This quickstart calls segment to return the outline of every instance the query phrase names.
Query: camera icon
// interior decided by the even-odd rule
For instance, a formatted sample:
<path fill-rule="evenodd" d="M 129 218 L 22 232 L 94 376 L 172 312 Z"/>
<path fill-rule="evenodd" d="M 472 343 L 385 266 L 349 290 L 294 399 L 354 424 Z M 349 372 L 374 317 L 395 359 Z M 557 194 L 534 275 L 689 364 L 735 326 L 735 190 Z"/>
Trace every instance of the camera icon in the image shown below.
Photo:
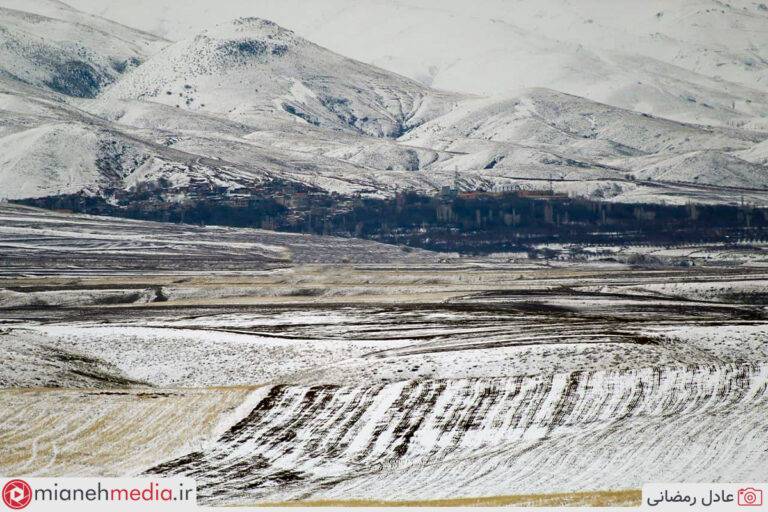
<path fill-rule="evenodd" d="M 757 489 L 750 487 L 738 489 L 737 496 L 737 501 L 738 505 L 743 506 L 763 506 L 763 490 Z"/>

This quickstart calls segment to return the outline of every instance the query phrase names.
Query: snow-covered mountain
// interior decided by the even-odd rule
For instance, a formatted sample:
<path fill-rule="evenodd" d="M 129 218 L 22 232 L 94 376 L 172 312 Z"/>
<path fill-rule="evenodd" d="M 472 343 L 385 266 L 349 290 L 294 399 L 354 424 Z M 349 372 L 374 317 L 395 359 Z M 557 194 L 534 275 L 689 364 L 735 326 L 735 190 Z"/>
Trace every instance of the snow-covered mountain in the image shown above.
<path fill-rule="evenodd" d="M 768 205 L 768 133 L 763 127 L 760 71 L 746 77 L 734 72 L 740 84 L 705 75 L 706 64 L 649 57 L 649 47 L 640 43 L 634 55 L 614 53 L 614 63 L 645 77 L 630 83 L 646 92 L 627 96 L 634 102 L 596 101 L 598 81 L 616 88 L 626 76 L 605 65 L 605 38 L 590 35 L 592 29 L 576 30 L 595 48 L 574 48 L 576 34 L 557 40 L 531 29 L 542 24 L 524 1 L 518 5 L 526 30 L 510 30 L 507 21 L 498 22 L 518 40 L 505 52 L 488 54 L 503 65 L 511 55 L 536 60 L 536 66 L 501 66 L 524 82 L 549 68 L 548 87 L 531 87 L 489 97 L 439 90 L 400 75 L 342 56 L 264 18 L 237 17 L 210 27 L 174 43 L 81 12 L 51 0 L 24 0 L 28 13 L 20 11 L 20 0 L 0 0 L 1 14 L 14 21 L 14 38 L 33 38 L 38 48 L 25 59 L 6 56 L 0 87 L 0 198 L 40 197 L 85 191 L 96 195 L 108 190 L 135 190 L 148 183 L 180 201 L 191 184 L 207 183 L 216 188 L 251 187 L 273 181 L 291 181 L 333 192 L 385 196 L 406 188 L 431 193 L 443 187 L 547 189 L 605 200 L 632 202 L 749 202 Z M 120 55 L 135 55 L 135 64 L 107 73 L 94 89 L 90 75 L 72 75 L 73 85 L 64 92 L 51 81 L 51 66 L 40 55 L 62 56 L 62 48 L 79 48 L 80 62 L 97 71 Z M 397 4 L 414 25 L 429 13 L 436 22 L 478 24 L 489 11 L 461 18 L 449 2 L 445 8 L 388 3 L 367 3 L 380 16 Z M 411 41 L 413 57 L 429 49 L 444 36 L 422 28 L 420 41 Z M 309 7 L 301 23 L 321 12 L 329 15 L 346 0 L 331 0 Z M 741 14 L 745 28 L 768 18 L 747 9 Z M 508 37 L 489 29 L 476 47 L 465 40 L 467 50 L 480 48 L 491 39 Z M 561 84 L 565 91 L 578 82 L 588 89 L 582 97 L 552 87 Z M 359 40 L 363 50 L 382 28 L 377 25 Z M 685 45 L 692 45 L 698 33 L 689 27 L 681 32 Z M 253 3 L 278 16 L 285 8 L 266 2 Z M 252 11 L 233 0 L 222 5 L 222 10 Z M 373 46 L 396 50 L 403 41 L 396 38 Z M 62 28 L 52 35 L 34 35 L 53 24 Z M 457 50 L 455 63 L 466 63 L 462 48 Z M 674 120 L 646 112 L 669 111 Z M 123 5 L 115 5 L 114 15 L 122 19 Z M 463 73 L 468 79 L 483 76 L 479 71 Z M 350 22 L 348 33 L 355 35 L 360 28 Z M 707 88 L 701 97 L 690 84 Z M 555 16 L 563 26 L 567 10 Z M 326 23 L 340 28 L 332 15 Z M 732 9 L 719 14 L 730 20 Z"/>
<path fill-rule="evenodd" d="M 437 88 L 484 95 L 506 94 L 518 88 L 545 87 L 638 111 L 687 122 L 726 125 L 748 125 L 765 129 L 764 118 L 768 112 L 768 40 L 765 36 L 768 13 L 764 4 L 756 0 L 724 2 L 718 0 L 654 1 L 612 0 L 483 0 L 475 3 L 458 0 L 326 0 L 310 2 L 299 0 L 189 0 L 181 10 L 173 0 L 142 0 L 114 5 L 100 0 L 71 0 L 74 6 L 177 40 L 188 37 L 205 27 L 240 16 L 256 16 L 273 20 L 311 40 L 341 54 L 400 73 Z"/>
<path fill-rule="evenodd" d="M 617 155 L 654 153 L 664 151 L 678 151 L 709 148 L 742 148 L 763 140 L 764 134 L 735 129 L 714 128 L 688 124 L 650 116 L 547 89 L 527 89 L 513 96 L 467 101 L 450 113 L 419 127 L 402 138 L 433 147 L 449 141 L 465 138 L 502 142 L 511 142 L 565 146 L 577 146 L 583 149 L 591 147 L 596 151 L 609 151 Z"/>

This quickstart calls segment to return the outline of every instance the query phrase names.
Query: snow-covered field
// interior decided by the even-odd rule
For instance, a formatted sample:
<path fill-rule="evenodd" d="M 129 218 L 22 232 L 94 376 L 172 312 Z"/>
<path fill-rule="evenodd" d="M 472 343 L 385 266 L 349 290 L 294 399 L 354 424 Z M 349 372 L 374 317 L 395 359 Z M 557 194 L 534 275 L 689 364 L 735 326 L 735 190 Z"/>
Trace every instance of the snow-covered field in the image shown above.
<path fill-rule="evenodd" d="M 768 274 L 759 247 L 745 246 L 725 259 L 707 259 L 708 248 L 597 248 L 589 260 L 529 260 L 512 255 L 471 259 L 404 252 L 372 243 L 346 246 L 349 264 L 333 257 L 334 239 L 294 237 L 253 230 L 185 228 L 196 231 L 192 248 L 174 245 L 178 240 L 169 226 L 13 208 L 15 215 L 3 217 L 0 246 L 17 256 L 0 277 L 0 341 L 5 363 L 0 367 L 0 472 L 19 475 L 187 475 L 197 479 L 201 501 L 217 506 L 298 500 L 381 500 L 389 501 L 638 490 L 645 481 L 765 481 L 764 447 L 768 444 Z M 181 250 L 180 262 L 191 261 L 189 252 L 238 240 L 257 260 L 232 260 L 231 266 L 210 273 L 181 263 L 178 271 L 154 270 L 136 249 L 137 264 L 125 268 L 119 261 L 89 269 L 61 265 L 53 246 L 82 241 L 67 251 L 85 251 L 102 236 L 106 245 L 115 241 L 106 234 L 121 232 L 123 244 L 157 243 L 156 229 L 165 228 L 163 243 Z M 313 248 L 327 247 L 329 259 L 307 264 L 296 248 L 314 239 Z M 280 247 L 291 247 L 293 259 L 260 259 Z M 112 261 L 115 248 L 105 245 L 92 257 Z M 613 503 L 627 502 L 626 494 L 614 494 Z M 18 254 L 32 255 L 26 267 Z M 681 255 L 694 266 L 679 266 Z"/>

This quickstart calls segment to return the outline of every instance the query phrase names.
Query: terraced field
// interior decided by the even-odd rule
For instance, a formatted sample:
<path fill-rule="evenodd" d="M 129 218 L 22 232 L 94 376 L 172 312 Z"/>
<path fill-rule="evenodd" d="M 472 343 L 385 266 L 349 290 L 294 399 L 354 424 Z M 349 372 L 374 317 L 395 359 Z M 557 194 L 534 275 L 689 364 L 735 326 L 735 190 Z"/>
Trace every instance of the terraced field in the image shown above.
<path fill-rule="evenodd" d="M 426 499 L 627 487 L 649 475 L 674 481 L 691 478 L 691 466 L 697 467 L 697 478 L 714 479 L 723 472 L 742 480 L 765 472 L 763 458 L 753 445 L 732 440 L 749 438 L 765 426 L 764 411 L 768 404 L 767 367 L 729 366 L 560 374 L 549 377 L 407 381 L 370 387 L 308 386 L 273 386 L 260 391 L 260 404 L 227 431 L 211 446 L 153 467 L 148 472 L 163 475 L 179 474 L 198 478 L 204 499 L 224 499 L 228 503 L 344 498 L 403 499 Z M 700 448 L 693 455 L 685 438 L 695 439 Z"/>

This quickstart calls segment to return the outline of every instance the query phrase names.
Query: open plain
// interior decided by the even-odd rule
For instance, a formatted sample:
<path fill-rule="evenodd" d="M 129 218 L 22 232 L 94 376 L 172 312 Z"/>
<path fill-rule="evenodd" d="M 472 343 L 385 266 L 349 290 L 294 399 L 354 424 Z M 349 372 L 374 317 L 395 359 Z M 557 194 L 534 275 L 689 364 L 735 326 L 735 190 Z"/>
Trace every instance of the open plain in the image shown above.
<path fill-rule="evenodd" d="M 756 481 L 768 479 L 765 457 L 768 444 L 768 273 L 760 247 L 596 248 L 586 261 L 508 257 L 461 258 L 358 241 L 307 262 L 301 248 L 311 243 L 343 246 L 341 239 L 218 228 L 195 228 L 5 207 L 19 210 L 0 227 L 0 246 L 7 261 L 0 282 L 0 339 L 6 356 L 0 372 L 0 473 L 19 475 L 183 475 L 197 478 L 201 502 L 216 505 L 272 503 L 360 504 L 425 502 L 434 504 L 595 503 L 633 504 L 639 499 L 636 489 L 648 481 Z M 150 270 L 155 260 L 136 251 L 123 263 L 119 251 L 161 241 L 178 261 L 176 270 Z M 241 243 L 259 243 L 229 262 L 216 257 L 221 245 L 236 234 Z M 90 254 L 85 271 L 72 256 L 67 264 L 56 257 L 55 246 Z M 209 271 L 186 270 L 187 259 L 210 261 Z M 194 244 L 172 245 L 192 229 Z"/>

